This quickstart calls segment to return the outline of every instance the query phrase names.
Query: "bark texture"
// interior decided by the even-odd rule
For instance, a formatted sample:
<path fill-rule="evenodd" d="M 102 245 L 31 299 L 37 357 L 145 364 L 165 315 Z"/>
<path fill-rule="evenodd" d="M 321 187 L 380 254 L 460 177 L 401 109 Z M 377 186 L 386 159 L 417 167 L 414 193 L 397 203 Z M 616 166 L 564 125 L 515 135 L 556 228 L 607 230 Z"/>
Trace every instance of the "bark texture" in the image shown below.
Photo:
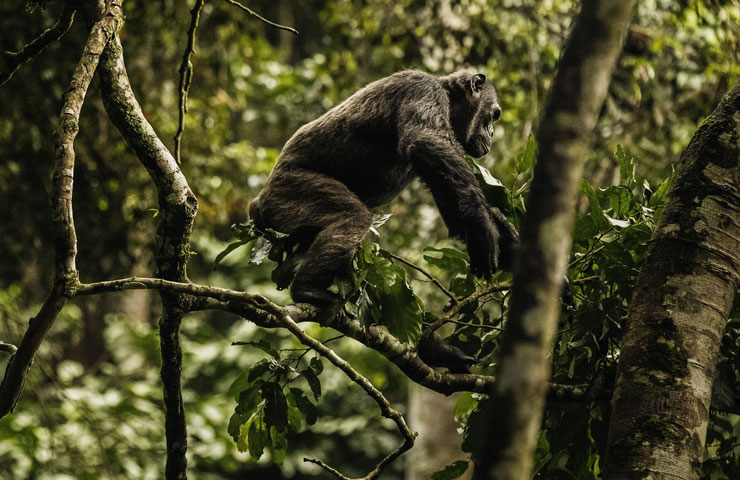
<path fill-rule="evenodd" d="M 522 229 L 522 243 L 517 257 L 508 322 L 502 345 L 498 375 L 490 397 L 481 407 L 489 409 L 492 420 L 484 444 L 484 451 L 477 456 L 475 479 L 500 479 L 523 480 L 531 477 L 532 458 L 540 424 L 551 368 L 548 359 L 559 314 L 559 300 L 572 239 L 576 189 L 589 143 L 631 16 L 634 0 L 593 0 L 584 2 L 562 57 L 538 134 L 539 152 L 530 194 L 531 206 Z"/>
<path fill-rule="evenodd" d="M 189 240 L 198 206 L 197 201 L 176 161 L 144 116 L 131 88 L 125 67 L 122 47 L 118 36 L 113 36 L 101 59 L 101 91 L 106 110 L 112 121 L 149 173 L 157 189 L 160 210 L 156 251 L 157 276 L 163 279 L 187 283 L 186 267 L 190 253 Z M 161 373 L 165 411 L 165 423 L 167 447 L 166 479 L 186 479 L 187 428 L 181 390 L 182 354 L 179 339 L 179 330 L 182 319 L 189 309 L 189 299 L 181 294 L 162 291 L 160 295 L 164 309 L 160 324 L 160 341 L 162 360 Z"/>
<path fill-rule="evenodd" d="M 699 128 L 684 152 L 665 208 L 652 240 L 649 254 L 641 271 L 628 314 L 627 327 L 621 351 L 609 436 L 605 479 L 611 480 L 651 478 L 699 479 L 703 455 L 714 374 L 721 341 L 740 277 L 740 82 L 728 93 L 714 112 Z"/>
<path fill-rule="evenodd" d="M 27 372 L 40 345 L 49 329 L 58 316 L 67 299 L 74 296 L 78 278 L 76 264 L 77 242 L 72 211 L 72 198 L 75 155 L 73 144 L 79 129 L 79 117 L 87 91 L 105 46 L 120 24 L 122 16 L 120 6 L 111 7 L 101 19 L 92 25 L 79 62 L 73 74 L 69 88 L 64 95 L 59 124 L 54 134 L 55 146 L 55 168 L 53 177 L 52 204 L 52 217 L 55 239 L 55 284 L 37 316 L 32 319 L 17 352 L 8 363 L 0 390 L 0 417 L 11 412 L 20 396 Z M 74 12 L 65 7 L 70 23 Z M 47 32 L 42 37 L 54 36 Z M 66 31 L 67 25 L 56 38 Z M 35 48 L 41 50 L 41 42 Z M 56 32 L 56 26 L 49 32 Z"/>

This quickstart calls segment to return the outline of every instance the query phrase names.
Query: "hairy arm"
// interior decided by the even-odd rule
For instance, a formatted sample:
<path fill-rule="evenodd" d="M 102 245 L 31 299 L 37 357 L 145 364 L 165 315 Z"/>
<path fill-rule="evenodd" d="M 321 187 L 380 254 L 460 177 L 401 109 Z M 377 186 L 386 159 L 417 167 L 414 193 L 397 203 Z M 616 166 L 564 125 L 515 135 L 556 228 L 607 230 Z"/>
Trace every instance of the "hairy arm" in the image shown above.
<path fill-rule="evenodd" d="M 420 126 L 412 126 L 399 138 L 406 157 L 412 164 L 416 172 L 431 192 L 451 235 L 464 240 L 467 245 L 473 272 L 478 277 L 490 277 L 498 267 L 500 233 L 495 221 L 495 217 L 484 196 L 476 179 L 464 158 L 464 154 L 454 140 L 434 130 Z"/>

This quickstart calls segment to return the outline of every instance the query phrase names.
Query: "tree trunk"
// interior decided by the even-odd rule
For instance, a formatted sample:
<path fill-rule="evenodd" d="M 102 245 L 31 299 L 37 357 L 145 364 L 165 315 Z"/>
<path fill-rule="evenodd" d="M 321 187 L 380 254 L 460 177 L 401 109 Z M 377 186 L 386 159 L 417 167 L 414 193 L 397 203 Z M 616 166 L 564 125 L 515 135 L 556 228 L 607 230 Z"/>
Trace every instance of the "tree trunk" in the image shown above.
<path fill-rule="evenodd" d="M 740 83 L 738 83 L 697 131 L 683 154 L 664 212 L 654 234 L 649 254 L 641 271 L 628 314 L 627 325 L 621 352 L 609 435 L 605 478 L 610 480 L 644 478 L 648 474 L 655 478 L 698 479 L 700 475 L 714 374 L 721 341 L 740 277 Z"/>
<path fill-rule="evenodd" d="M 522 244 L 517 255 L 510 308 L 499 359 L 495 384 L 490 396 L 480 407 L 491 418 L 476 460 L 475 479 L 526 480 L 531 478 L 532 461 L 550 376 L 550 352 L 560 310 L 560 300 L 568 256 L 571 248 L 577 183 L 581 176 L 583 159 L 587 156 L 590 136 L 597 120 L 636 0 L 592 0 L 584 2 L 560 62 L 538 134 L 539 151 L 530 194 L 530 208 L 522 229 Z"/>
<path fill-rule="evenodd" d="M 461 437 L 457 430 L 458 426 L 453 417 L 453 411 L 460 394 L 447 396 L 420 386 L 409 381 L 409 427 L 419 434 L 415 442 L 414 448 L 410 450 L 406 465 L 405 480 L 427 480 L 432 478 L 432 474 L 442 469 L 456 461 L 468 459 L 461 449 Z M 470 478 L 471 469 L 459 479 L 466 480 Z"/>

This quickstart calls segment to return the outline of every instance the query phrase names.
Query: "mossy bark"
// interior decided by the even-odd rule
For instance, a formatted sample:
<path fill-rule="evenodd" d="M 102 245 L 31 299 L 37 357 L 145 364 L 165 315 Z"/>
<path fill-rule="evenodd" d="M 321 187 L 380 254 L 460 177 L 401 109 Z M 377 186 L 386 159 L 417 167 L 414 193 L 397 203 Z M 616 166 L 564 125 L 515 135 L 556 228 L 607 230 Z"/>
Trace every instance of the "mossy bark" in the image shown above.
<path fill-rule="evenodd" d="M 740 82 L 728 93 L 714 112 L 699 128 L 683 154 L 663 213 L 652 240 L 649 254 L 641 271 L 628 314 L 626 330 L 621 351 L 609 436 L 605 480 L 656 478 L 699 479 L 701 471 L 713 379 L 721 341 L 740 277 Z"/>
<path fill-rule="evenodd" d="M 576 190 L 592 131 L 596 123 L 633 9 L 635 0 L 594 0 L 584 2 L 562 57 L 538 134 L 539 152 L 528 203 L 531 207 L 523 224 L 521 248 L 517 255 L 509 314 L 499 359 L 496 380 L 490 396 L 479 408 L 489 409 L 490 422 L 482 450 L 476 457 L 475 480 L 491 479 L 522 480 L 531 478 L 533 456 L 550 376 L 549 358 L 560 308 L 559 300 L 572 241 Z"/>

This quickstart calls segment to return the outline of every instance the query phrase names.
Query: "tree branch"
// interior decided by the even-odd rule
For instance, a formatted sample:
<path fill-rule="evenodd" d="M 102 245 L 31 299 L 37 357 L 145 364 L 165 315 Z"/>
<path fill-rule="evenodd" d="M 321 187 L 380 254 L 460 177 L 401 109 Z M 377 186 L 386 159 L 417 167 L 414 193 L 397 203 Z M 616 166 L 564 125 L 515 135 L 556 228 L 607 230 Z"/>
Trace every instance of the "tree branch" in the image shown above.
<path fill-rule="evenodd" d="M 478 300 L 494 293 L 510 290 L 511 285 L 507 284 L 499 285 L 492 284 L 482 290 L 475 292 L 467 297 L 464 298 L 454 305 L 445 315 L 429 325 L 426 329 L 425 333 L 432 333 L 445 324 L 451 322 L 454 317 L 464 308 L 469 305 Z"/>
<path fill-rule="evenodd" d="M 178 87 L 179 107 L 178 128 L 174 138 L 175 161 L 181 165 L 181 139 L 184 128 L 184 117 L 188 109 L 187 104 L 188 94 L 191 83 L 193 72 L 193 66 L 190 59 L 195 52 L 195 38 L 201 11 L 204 4 L 204 0 L 195 0 L 195 3 L 190 12 L 191 16 L 191 21 L 187 36 L 187 42 L 181 65 L 179 69 L 179 83 Z"/>
<path fill-rule="evenodd" d="M 443 292 L 446 296 L 450 298 L 453 304 L 457 304 L 459 301 L 448 289 L 443 286 L 439 280 L 438 280 L 425 270 L 409 261 L 390 252 L 388 252 L 391 257 L 396 260 L 417 271 L 426 277 Z"/>
<path fill-rule="evenodd" d="M 192 296 L 189 301 L 190 311 L 212 309 L 226 311 L 251 321 L 262 328 L 281 328 L 278 318 L 287 315 L 295 322 L 319 322 L 319 310 L 308 304 L 280 306 L 261 296 L 233 290 L 190 283 L 183 283 L 154 278 L 131 277 L 122 279 L 77 285 L 76 295 L 87 295 L 137 289 L 159 289 Z M 413 347 L 398 340 L 382 328 L 374 325 L 366 325 L 358 319 L 345 320 L 333 319 L 321 325 L 336 330 L 379 352 L 398 367 L 409 378 L 422 386 L 447 395 L 460 391 L 486 392 L 495 382 L 492 376 L 472 374 L 456 374 L 437 371 L 422 361 Z M 579 393 L 584 385 L 568 385 L 552 384 L 550 399 L 568 399 L 576 401 L 582 399 L 585 393 Z M 508 288 L 507 286 L 492 286 L 488 289 L 473 295 L 477 298 Z"/>
<path fill-rule="evenodd" d="M 241 9 L 246 12 L 250 15 L 255 17 L 261 21 L 269 25 L 298 35 L 299 33 L 296 29 L 286 26 L 278 24 L 267 19 L 258 14 L 235 0 L 225 0 L 229 3 Z"/>
<path fill-rule="evenodd" d="M 400 412 L 392 408 L 387 400 L 380 391 L 375 388 L 369 380 L 354 370 L 350 364 L 340 357 L 331 349 L 315 339 L 307 335 L 303 331 L 287 312 L 276 316 L 276 320 L 279 325 L 289 330 L 300 342 L 316 351 L 345 373 L 349 378 L 360 386 L 378 405 L 383 416 L 394 421 L 405 442 L 384 458 L 370 473 L 358 480 L 372 480 L 377 478 L 387 465 L 413 446 L 416 434 L 410 430 Z M 339 478 L 345 480 L 351 480 L 350 478 L 342 474 L 335 469 L 318 460 L 304 458 L 304 460 L 321 466 Z"/>
<path fill-rule="evenodd" d="M 537 136 L 539 148 L 529 196 L 536 200 L 528 211 L 521 230 L 521 241 L 515 262 L 514 277 L 507 321 L 497 360 L 498 376 L 490 397 L 478 407 L 488 409 L 491 419 L 476 457 L 475 480 L 514 480 L 530 478 L 535 448 L 551 372 L 551 352 L 560 310 L 560 300 L 572 239 L 577 183 L 581 176 L 583 160 L 588 156 L 590 141 L 630 20 L 636 0 L 592 0 L 584 2 L 561 58 Z"/>
<path fill-rule="evenodd" d="M 72 212 L 72 196 L 73 172 L 75 156 L 73 143 L 79 129 L 78 122 L 85 96 L 105 46 L 120 24 L 123 12 L 118 6 L 106 11 L 102 18 L 91 27 L 81 58 L 73 74 L 70 87 L 64 95 L 59 124 L 54 134 L 56 159 L 53 180 L 52 205 L 52 216 L 55 238 L 55 284 L 37 316 L 32 318 L 16 353 L 8 363 L 0 390 L 0 418 L 12 411 L 19 397 L 35 353 L 66 302 L 66 298 L 71 298 L 78 281 L 75 259 L 77 248 Z"/>
<path fill-rule="evenodd" d="M 61 38 L 69 29 L 72 25 L 76 9 L 73 5 L 73 2 L 66 2 L 58 19 L 52 27 L 46 30 L 39 36 L 26 45 L 20 50 L 16 52 L 7 51 L 2 54 L 5 62 L 5 68 L 0 71 L 0 86 L 4 85 L 20 67 L 22 64 L 27 62 L 40 53 L 49 45 L 53 42 Z"/>
<path fill-rule="evenodd" d="M 190 252 L 189 239 L 198 206 L 197 200 L 173 156 L 166 148 L 144 116 L 132 90 L 126 70 L 120 40 L 116 34 L 110 41 L 101 58 L 101 93 L 106 110 L 111 120 L 148 171 L 157 189 L 160 210 L 156 251 L 157 277 L 174 281 L 187 282 L 186 267 Z M 163 312 L 160 322 L 160 344 L 162 357 L 161 374 L 165 407 L 165 424 L 167 447 L 165 475 L 168 479 L 186 479 L 187 428 L 181 390 L 182 355 L 179 340 L 179 329 L 182 318 L 189 309 L 189 298 L 180 294 L 160 290 Z M 89 3 L 83 11 L 88 19 L 95 15 L 94 7 Z"/>

